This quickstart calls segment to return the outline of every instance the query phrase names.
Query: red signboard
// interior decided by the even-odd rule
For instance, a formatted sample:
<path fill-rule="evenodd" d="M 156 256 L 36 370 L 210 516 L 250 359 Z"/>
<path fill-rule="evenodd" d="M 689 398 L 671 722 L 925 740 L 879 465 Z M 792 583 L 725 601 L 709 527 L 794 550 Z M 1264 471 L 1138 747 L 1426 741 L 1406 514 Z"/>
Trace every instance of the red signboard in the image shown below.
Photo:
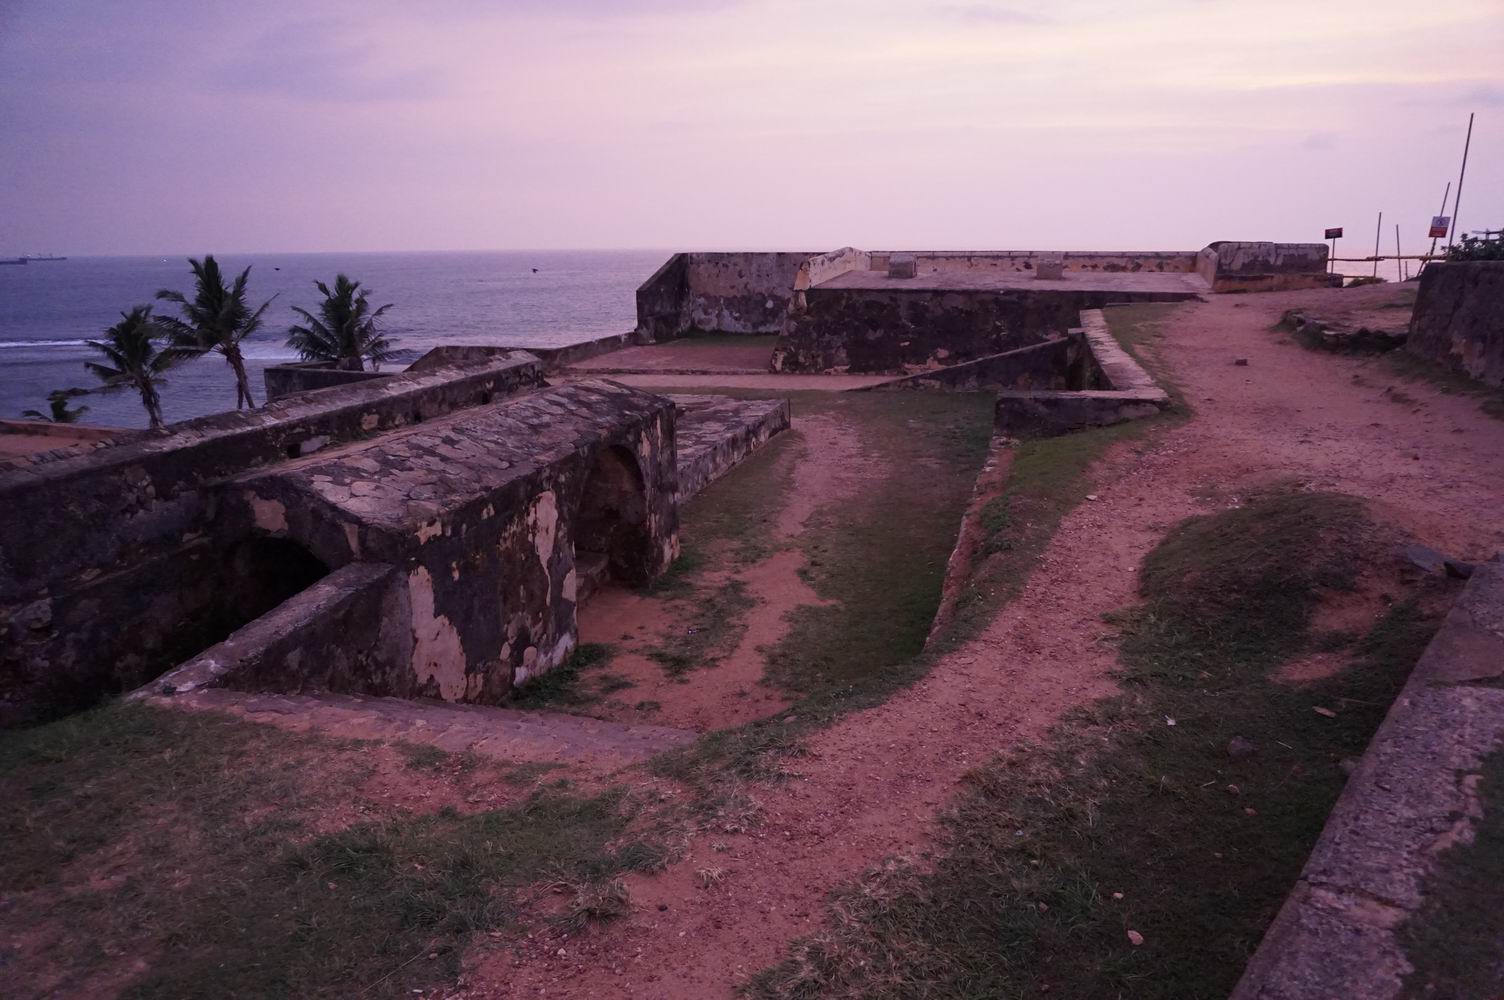
<path fill-rule="evenodd" d="M 1341 238 L 1343 235 L 1343 228 L 1339 227 L 1326 229 L 1324 238 L 1329 240 Z"/>
<path fill-rule="evenodd" d="M 1432 217 L 1430 228 L 1428 234 L 1428 238 L 1445 238 L 1447 235 L 1451 217 L 1443 216 Z"/>

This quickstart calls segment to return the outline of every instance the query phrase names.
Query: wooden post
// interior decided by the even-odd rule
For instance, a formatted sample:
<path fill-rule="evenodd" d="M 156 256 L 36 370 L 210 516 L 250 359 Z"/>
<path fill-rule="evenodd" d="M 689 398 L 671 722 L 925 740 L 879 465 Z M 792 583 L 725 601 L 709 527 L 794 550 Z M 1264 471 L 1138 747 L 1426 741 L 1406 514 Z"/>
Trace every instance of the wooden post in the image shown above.
<path fill-rule="evenodd" d="M 1470 113 L 1463 158 L 1459 177 L 1458 190 L 1454 200 L 1454 205 L 1450 231 L 1448 237 L 1449 245 L 1453 244 L 1456 231 L 1462 190 L 1470 143 L 1474 114 Z"/>
<path fill-rule="evenodd" d="M 1397 223 L 1395 227 L 1396 241 L 1396 256 L 1397 280 L 1402 281 L 1406 280 L 1407 275 L 1404 272 L 1405 265 L 1401 258 L 1402 250 L 1401 251 L 1400 230 Z"/>
<path fill-rule="evenodd" d="M 1382 211 L 1380 211 L 1378 217 L 1378 221 L 1376 225 L 1376 235 L 1372 276 L 1377 278 L 1378 262 L 1379 253 L 1382 228 Z"/>

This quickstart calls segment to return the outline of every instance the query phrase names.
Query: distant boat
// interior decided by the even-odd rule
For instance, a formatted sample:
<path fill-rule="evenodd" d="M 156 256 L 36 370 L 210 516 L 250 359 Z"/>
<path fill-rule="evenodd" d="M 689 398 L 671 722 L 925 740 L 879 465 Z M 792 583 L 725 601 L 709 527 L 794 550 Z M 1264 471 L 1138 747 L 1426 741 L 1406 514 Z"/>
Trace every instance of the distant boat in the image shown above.
<path fill-rule="evenodd" d="M 68 259 L 66 256 L 58 256 L 47 254 L 23 254 L 19 259 L 21 263 L 34 262 L 43 262 L 64 261 Z"/>
<path fill-rule="evenodd" d="M 23 257 L 19 257 L 17 258 L 0 258 L 0 265 L 24 265 L 28 263 L 27 259 Z"/>

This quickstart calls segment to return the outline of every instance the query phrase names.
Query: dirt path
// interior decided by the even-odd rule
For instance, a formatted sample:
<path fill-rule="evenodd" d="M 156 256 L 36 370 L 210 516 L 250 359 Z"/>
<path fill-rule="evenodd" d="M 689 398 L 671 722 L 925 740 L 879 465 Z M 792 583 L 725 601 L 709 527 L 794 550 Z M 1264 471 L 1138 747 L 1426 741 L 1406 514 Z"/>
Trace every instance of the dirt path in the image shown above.
<path fill-rule="evenodd" d="M 825 604 L 800 575 L 806 559 L 802 549 L 783 547 L 753 565 L 707 576 L 699 581 L 701 588 L 713 589 L 735 579 L 753 604 L 741 623 L 743 629 L 734 649 L 713 666 L 695 670 L 681 678 L 670 677 L 650 653 L 686 627 L 678 602 L 643 592 L 613 587 L 601 592 L 582 608 L 580 618 L 581 641 L 610 644 L 613 652 L 609 675 L 631 683 L 624 696 L 591 709 L 592 714 L 622 722 L 648 722 L 703 731 L 730 727 L 777 714 L 790 704 L 784 692 L 764 682 L 765 651 L 785 635 L 789 613 L 799 607 Z M 790 433 L 798 439 L 799 454 L 791 486 L 768 541 L 781 547 L 798 539 L 817 509 L 843 500 L 860 487 L 862 475 L 870 473 L 856 429 L 830 416 L 804 416 Z"/>
<path fill-rule="evenodd" d="M 484 954 L 471 972 L 465 996 L 631 997 L 694 998 L 729 996 L 744 977 L 778 958 L 789 939 L 817 929 L 825 894 L 888 856 L 920 852 L 933 828 L 932 820 L 968 768 L 998 751 L 1017 750 L 1042 737 L 1065 710 L 1110 692 L 1116 652 L 1100 616 L 1135 599 L 1137 566 L 1167 528 L 1190 514 L 1231 505 L 1247 489 L 1292 476 L 1311 485 L 1374 498 L 1379 516 L 1450 552 L 1473 558 L 1491 554 L 1504 538 L 1497 498 L 1504 494 L 1504 424 L 1484 416 L 1472 400 L 1443 395 L 1427 384 L 1404 385 L 1401 405 L 1378 364 L 1311 353 L 1268 331 L 1282 310 L 1326 292 L 1222 297 L 1180 308 L 1166 326 L 1160 348 L 1198 416 L 1148 447 L 1117 448 L 1094 469 L 1094 496 L 1067 515 L 1023 592 L 976 639 L 938 663 L 926 679 L 879 707 L 852 715 L 817 736 L 787 783 L 757 788 L 763 823 L 748 835 L 703 835 L 691 841 L 688 858 L 657 877 L 634 879 L 632 915 L 572 942 L 536 938 L 518 952 Z"/>

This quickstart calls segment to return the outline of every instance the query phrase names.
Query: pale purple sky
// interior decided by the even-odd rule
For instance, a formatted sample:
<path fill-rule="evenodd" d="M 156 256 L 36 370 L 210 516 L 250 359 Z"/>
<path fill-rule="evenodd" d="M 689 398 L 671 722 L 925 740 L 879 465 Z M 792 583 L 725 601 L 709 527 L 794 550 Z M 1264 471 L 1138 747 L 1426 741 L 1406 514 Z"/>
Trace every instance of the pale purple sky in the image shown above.
<path fill-rule="evenodd" d="M 467 0 L 208 3 L 198 0 L 0 0 L 0 253 L 186 253 L 251 251 L 634 247 L 671 248 L 1195 248 L 1215 239 L 1319 240 L 1324 226 L 1345 225 L 1353 252 L 1372 244 L 1376 211 L 1384 210 L 1386 248 L 1398 221 L 1412 250 L 1458 168 L 1468 111 L 1478 112 L 1461 216 L 1464 229 L 1504 224 L 1504 1 L 1162 0 Z"/>

